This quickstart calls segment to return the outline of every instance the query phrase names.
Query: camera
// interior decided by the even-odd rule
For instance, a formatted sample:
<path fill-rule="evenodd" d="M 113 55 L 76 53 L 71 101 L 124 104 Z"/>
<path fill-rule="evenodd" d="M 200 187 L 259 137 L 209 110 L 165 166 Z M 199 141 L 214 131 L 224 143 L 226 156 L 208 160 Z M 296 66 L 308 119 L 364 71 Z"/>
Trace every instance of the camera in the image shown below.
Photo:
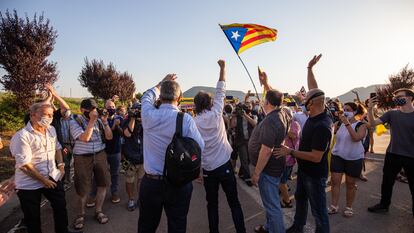
<path fill-rule="evenodd" d="M 98 109 L 100 108 L 96 109 L 98 113 L 99 116 L 104 116 L 108 115 L 108 113 L 107 109 Z"/>
<path fill-rule="evenodd" d="M 128 112 L 128 116 L 135 118 L 141 118 L 141 110 L 137 109 L 130 109 Z"/>
<path fill-rule="evenodd" d="M 242 115 L 244 114 L 244 110 L 242 105 L 241 104 L 237 104 L 235 108 L 235 112 L 234 110 L 235 115 L 243 116 Z"/>

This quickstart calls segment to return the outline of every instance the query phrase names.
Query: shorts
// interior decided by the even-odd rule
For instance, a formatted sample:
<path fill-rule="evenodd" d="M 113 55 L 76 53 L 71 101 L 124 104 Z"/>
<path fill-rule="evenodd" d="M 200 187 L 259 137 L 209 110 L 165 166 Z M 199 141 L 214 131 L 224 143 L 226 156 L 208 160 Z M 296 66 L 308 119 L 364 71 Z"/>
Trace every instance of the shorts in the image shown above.
<path fill-rule="evenodd" d="M 97 154 L 90 156 L 74 155 L 74 180 L 76 192 L 79 196 L 84 196 L 88 194 L 91 187 L 92 181 L 93 176 L 97 187 L 108 187 L 110 184 L 110 176 L 109 167 L 107 161 L 107 155 L 105 151 L 102 151 Z"/>
<path fill-rule="evenodd" d="M 363 165 L 363 159 L 353 160 L 346 160 L 336 155 L 332 155 L 331 160 L 331 162 L 330 171 L 336 173 L 344 173 L 348 176 L 356 178 L 360 177 L 362 171 Z"/>
<path fill-rule="evenodd" d="M 285 168 L 282 174 L 280 182 L 282 184 L 286 184 L 288 180 L 288 179 L 291 174 L 293 167 L 294 166 L 285 166 Z"/>
<path fill-rule="evenodd" d="M 130 164 L 127 169 L 125 169 L 126 184 L 127 183 L 133 183 L 138 179 L 142 179 L 145 174 L 144 168 L 143 164 L 135 164 L 137 165 Z"/>

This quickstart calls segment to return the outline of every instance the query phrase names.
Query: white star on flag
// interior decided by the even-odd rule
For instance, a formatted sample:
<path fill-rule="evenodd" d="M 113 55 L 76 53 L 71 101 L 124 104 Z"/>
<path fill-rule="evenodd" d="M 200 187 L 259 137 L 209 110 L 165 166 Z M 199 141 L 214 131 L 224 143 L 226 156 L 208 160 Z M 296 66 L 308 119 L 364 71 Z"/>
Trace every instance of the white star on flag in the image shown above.
<path fill-rule="evenodd" d="M 234 32 L 230 32 L 232 33 L 232 37 L 230 38 L 233 38 L 236 42 L 239 36 L 240 37 L 240 35 L 238 33 L 238 31 Z"/>

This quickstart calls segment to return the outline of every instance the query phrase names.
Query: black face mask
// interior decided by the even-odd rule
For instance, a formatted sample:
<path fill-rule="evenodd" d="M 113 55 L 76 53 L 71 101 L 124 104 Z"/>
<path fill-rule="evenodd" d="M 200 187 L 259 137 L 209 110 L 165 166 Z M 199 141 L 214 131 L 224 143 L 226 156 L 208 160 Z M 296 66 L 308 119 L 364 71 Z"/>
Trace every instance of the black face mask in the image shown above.
<path fill-rule="evenodd" d="M 394 100 L 394 104 L 397 106 L 403 106 L 407 103 L 406 100 L 407 99 L 401 98 L 397 98 L 395 99 Z"/>
<path fill-rule="evenodd" d="M 108 114 L 111 118 L 114 114 L 115 116 L 116 110 L 115 109 L 107 109 Z"/>
<path fill-rule="evenodd" d="M 85 118 L 90 119 L 90 115 L 89 117 L 90 112 L 88 111 L 84 111 L 83 116 L 84 114 Z"/>

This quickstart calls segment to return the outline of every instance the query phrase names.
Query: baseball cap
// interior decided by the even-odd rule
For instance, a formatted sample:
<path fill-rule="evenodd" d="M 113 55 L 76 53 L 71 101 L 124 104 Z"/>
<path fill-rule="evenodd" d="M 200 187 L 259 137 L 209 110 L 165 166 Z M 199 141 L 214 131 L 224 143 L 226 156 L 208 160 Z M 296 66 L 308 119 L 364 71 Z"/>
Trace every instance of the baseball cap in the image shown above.
<path fill-rule="evenodd" d="M 98 106 L 96 102 L 93 98 L 88 98 L 90 99 L 85 99 L 81 101 L 80 107 L 87 110 L 91 110 L 97 108 L 98 108 Z"/>

